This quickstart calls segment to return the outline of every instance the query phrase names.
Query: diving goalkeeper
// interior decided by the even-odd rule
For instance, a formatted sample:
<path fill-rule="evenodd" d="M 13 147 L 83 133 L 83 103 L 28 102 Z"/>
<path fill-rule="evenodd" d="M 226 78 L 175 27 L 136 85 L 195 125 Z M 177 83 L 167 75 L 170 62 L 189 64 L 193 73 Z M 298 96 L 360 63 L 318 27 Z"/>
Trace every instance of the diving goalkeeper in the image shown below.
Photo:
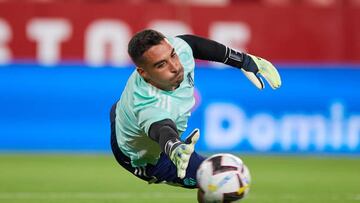
<path fill-rule="evenodd" d="M 139 178 L 151 183 L 166 183 L 187 188 L 197 188 L 196 173 L 198 167 L 205 158 L 193 151 L 200 134 L 197 128 L 185 139 L 181 141 L 180 137 L 187 127 L 187 122 L 195 103 L 194 94 L 194 77 L 195 59 L 219 62 L 237 68 L 242 71 L 257 88 L 264 89 L 264 84 L 260 76 L 264 78 L 274 90 L 281 86 L 280 76 L 274 66 L 266 60 L 252 55 L 236 51 L 217 42 L 194 35 L 184 35 L 168 38 L 156 30 L 143 30 L 133 36 L 128 45 L 128 53 L 136 66 L 136 68 L 129 78 L 119 101 L 112 106 L 110 115 L 111 125 L 111 145 L 115 158 L 121 166 Z"/>

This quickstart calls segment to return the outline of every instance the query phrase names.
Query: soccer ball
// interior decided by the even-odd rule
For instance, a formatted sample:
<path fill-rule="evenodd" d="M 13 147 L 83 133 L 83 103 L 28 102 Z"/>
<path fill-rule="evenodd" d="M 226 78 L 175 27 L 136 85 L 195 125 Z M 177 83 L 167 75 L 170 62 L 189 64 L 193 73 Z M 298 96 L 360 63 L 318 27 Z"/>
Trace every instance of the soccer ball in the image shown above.
<path fill-rule="evenodd" d="M 234 202 L 239 201 L 245 197 L 248 194 L 251 178 L 250 174 L 248 169 L 240 158 L 235 156 L 231 154 L 222 153 L 211 156 L 202 162 L 197 171 L 197 180 L 200 192 L 202 197 L 201 198 L 203 202 L 219 203 L 224 202 Z"/>

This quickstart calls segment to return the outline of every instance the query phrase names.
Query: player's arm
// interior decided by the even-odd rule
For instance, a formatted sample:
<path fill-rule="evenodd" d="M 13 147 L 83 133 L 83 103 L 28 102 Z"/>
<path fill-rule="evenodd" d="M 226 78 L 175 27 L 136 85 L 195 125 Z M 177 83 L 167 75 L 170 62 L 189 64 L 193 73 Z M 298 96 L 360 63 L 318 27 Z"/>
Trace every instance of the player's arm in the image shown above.
<path fill-rule="evenodd" d="M 187 168 L 191 154 L 194 152 L 194 148 L 197 141 L 199 137 L 199 130 L 197 129 L 183 142 L 179 139 L 179 135 L 177 130 L 176 125 L 171 119 L 165 119 L 151 124 L 149 131 L 149 137 L 155 141 L 159 144 L 163 152 L 168 155 L 172 162 L 176 165 L 177 169 L 177 173 L 178 177 L 183 178 L 185 177 Z"/>
<path fill-rule="evenodd" d="M 259 57 L 237 51 L 231 48 L 227 47 L 222 44 L 212 40 L 193 35 L 182 35 L 176 36 L 187 42 L 192 49 L 194 58 L 203 60 L 212 61 L 223 63 L 241 69 L 248 78 L 257 88 L 262 89 L 264 88 L 264 84 L 262 80 L 259 76 L 260 75 L 265 78 L 272 88 L 275 89 L 281 86 L 281 79 L 279 74 L 275 67 L 268 61 Z"/>

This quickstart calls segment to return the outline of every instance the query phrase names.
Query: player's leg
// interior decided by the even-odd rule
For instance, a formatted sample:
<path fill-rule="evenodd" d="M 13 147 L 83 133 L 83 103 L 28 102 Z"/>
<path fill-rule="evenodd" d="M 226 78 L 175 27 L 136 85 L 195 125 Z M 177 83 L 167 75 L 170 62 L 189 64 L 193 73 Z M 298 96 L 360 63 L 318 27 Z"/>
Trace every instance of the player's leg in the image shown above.
<path fill-rule="evenodd" d="M 156 165 L 151 165 L 147 166 L 147 174 L 151 176 L 156 177 L 157 181 L 154 183 L 160 183 L 164 182 L 171 185 L 179 186 L 187 188 L 197 188 L 196 174 L 197 170 L 202 162 L 207 158 L 200 155 L 195 152 L 193 152 L 190 158 L 188 167 L 186 171 L 186 175 L 185 178 L 181 179 L 177 177 L 177 171 L 176 167 L 166 154 L 162 153 L 161 154 L 160 158 Z"/>
<path fill-rule="evenodd" d="M 124 168 L 131 173 L 140 178 L 148 182 L 153 180 L 153 178 L 147 176 L 145 167 L 134 168 L 131 164 L 131 162 L 130 158 L 123 154 L 120 149 L 118 145 L 116 137 L 115 124 L 115 116 L 116 102 L 112 107 L 110 112 L 111 132 L 111 148 L 117 162 Z"/>
<path fill-rule="evenodd" d="M 133 173 L 134 170 L 133 170 L 131 166 L 131 162 L 129 158 L 124 155 L 123 154 L 118 146 L 116 137 L 115 124 L 116 113 L 115 112 L 117 103 L 114 103 L 110 111 L 111 132 L 111 148 L 116 160 L 117 160 L 118 163 L 127 170 Z"/>

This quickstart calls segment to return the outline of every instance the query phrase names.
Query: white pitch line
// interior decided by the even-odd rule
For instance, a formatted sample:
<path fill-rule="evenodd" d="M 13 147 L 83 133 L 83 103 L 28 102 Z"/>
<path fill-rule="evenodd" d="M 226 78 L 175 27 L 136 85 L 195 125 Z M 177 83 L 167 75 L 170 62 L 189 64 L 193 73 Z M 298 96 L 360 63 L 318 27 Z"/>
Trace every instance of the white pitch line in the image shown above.
<path fill-rule="evenodd" d="M 106 193 L 86 192 L 0 192 L 0 200 L 19 199 L 24 199 L 22 200 L 31 199 L 77 199 L 81 200 L 88 199 L 106 199 L 110 200 L 119 199 L 131 199 L 135 197 L 138 199 L 196 199 L 196 193 L 172 192 L 110 192 Z M 350 194 L 348 195 L 332 195 L 329 199 L 333 200 L 356 201 L 360 201 L 360 194 Z M 297 200 L 306 199 L 306 197 L 292 194 L 286 194 L 275 197 L 285 200 Z M 270 197 L 266 195 L 250 195 L 245 199 L 250 199 L 265 200 Z"/>
<path fill-rule="evenodd" d="M 290 202 L 296 200 L 309 200 L 307 199 L 316 200 L 322 200 L 323 198 L 322 196 L 318 196 L 315 194 L 309 195 L 311 196 L 306 196 L 294 194 L 284 194 L 280 195 L 275 195 L 275 196 L 271 198 L 276 199 L 287 200 Z M 333 194 L 327 196 L 326 200 L 335 200 L 339 202 L 356 201 L 360 203 L 360 194 L 342 194 L 344 195 L 338 194 Z M 266 200 L 268 200 L 270 196 L 271 195 L 258 195 L 260 194 L 252 195 L 251 194 L 245 198 L 247 199 Z"/>
<path fill-rule="evenodd" d="M 196 194 L 184 193 L 171 193 L 165 192 L 167 193 L 159 192 L 124 192 L 104 193 L 82 192 L 73 192 L 75 193 L 67 192 L 13 192 L 15 193 L 9 192 L 0 192 L 0 199 L 130 199 L 135 197 L 138 199 L 160 198 L 179 199 L 192 199 L 196 198 Z"/>
<path fill-rule="evenodd" d="M 354 197 L 355 202 L 356 201 L 360 201 L 360 194 L 356 194 Z"/>

